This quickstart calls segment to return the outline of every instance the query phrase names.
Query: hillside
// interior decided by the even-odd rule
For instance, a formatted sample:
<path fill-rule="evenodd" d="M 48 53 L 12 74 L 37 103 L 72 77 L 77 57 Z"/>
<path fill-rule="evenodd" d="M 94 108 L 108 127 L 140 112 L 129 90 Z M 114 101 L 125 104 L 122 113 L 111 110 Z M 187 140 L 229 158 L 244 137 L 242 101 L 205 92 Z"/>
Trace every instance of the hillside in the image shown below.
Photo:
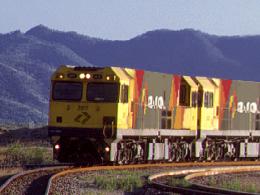
<path fill-rule="evenodd" d="M 64 32 L 51 30 L 41 25 L 26 32 L 26 35 L 30 35 L 54 44 L 61 44 L 72 50 L 78 55 L 93 64 L 102 66 L 113 65 L 117 65 L 169 73 L 174 73 L 190 75 L 212 76 L 226 78 L 260 81 L 258 76 L 255 71 L 257 67 L 259 70 L 260 57 L 257 53 L 260 48 L 260 36 L 240 37 L 220 37 L 211 35 L 190 29 L 178 31 L 162 30 L 151 31 L 138 36 L 129 40 L 123 41 L 117 41 L 103 40 L 81 35 L 74 32 Z"/>
<path fill-rule="evenodd" d="M 41 25 L 39 25 L 24 33 L 17 31 L 6 34 L 0 34 L 0 86 L 2 90 L 0 92 L 0 123 L 23 123 L 28 124 L 28 122 L 42 123 L 46 123 L 47 119 L 49 88 L 50 85 L 49 80 L 51 73 L 61 64 L 71 64 L 85 66 L 90 66 L 94 65 L 103 66 L 115 65 L 162 72 L 189 75 L 211 76 L 225 78 L 248 80 L 260 81 L 258 74 L 260 69 L 260 56 L 258 52 L 260 48 L 260 36 L 230 37 L 223 37 L 211 35 L 202 32 L 189 29 L 178 31 L 162 30 L 150 31 L 129 40 L 121 41 L 104 40 L 81 35 L 74 32 L 65 32 L 53 30 Z"/>
<path fill-rule="evenodd" d="M 26 35 L 18 31 L 3 35 L 0 36 L 0 96 L 0 123 L 18 123 L 22 125 L 26 125 L 30 122 L 41 123 L 46 123 L 47 120 L 49 88 L 50 84 L 49 79 L 51 74 L 57 66 L 64 63 L 69 64 L 79 64 L 87 66 L 92 65 L 76 54 L 71 50 L 63 45 L 50 43 L 31 36 Z"/>

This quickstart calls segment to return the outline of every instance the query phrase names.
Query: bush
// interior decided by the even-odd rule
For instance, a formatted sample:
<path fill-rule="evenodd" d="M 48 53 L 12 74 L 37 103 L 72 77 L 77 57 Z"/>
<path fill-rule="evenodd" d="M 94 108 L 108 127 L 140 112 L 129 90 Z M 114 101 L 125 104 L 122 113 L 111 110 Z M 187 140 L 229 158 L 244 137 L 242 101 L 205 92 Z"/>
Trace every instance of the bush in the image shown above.
<path fill-rule="evenodd" d="M 175 187 L 190 187 L 191 184 L 187 181 L 183 178 L 185 177 L 170 177 L 168 180 L 168 184 Z"/>
<path fill-rule="evenodd" d="M 135 189 L 143 186 L 143 182 L 140 176 L 141 175 L 137 173 L 132 171 L 107 171 L 107 174 L 105 175 L 99 176 L 95 176 L 95 180 L 94 182 L 95 184 L 98 188 L 110 191 L 121 190 L 129 192 L 134 190 Z"/>
<path fill-rule="evenodd" d="M 48 148 L 42 147 L 27 147 L 22 144 L 21 144 L 18 142 L 16 142 L 8 147 L 6 150 L 6 152 L 5 157 L 6 155 L 5 163 L 11 165 L 15 165 L 34 164 L 41 164 L 48 163 L 52 162 L 52 153 Z"/>

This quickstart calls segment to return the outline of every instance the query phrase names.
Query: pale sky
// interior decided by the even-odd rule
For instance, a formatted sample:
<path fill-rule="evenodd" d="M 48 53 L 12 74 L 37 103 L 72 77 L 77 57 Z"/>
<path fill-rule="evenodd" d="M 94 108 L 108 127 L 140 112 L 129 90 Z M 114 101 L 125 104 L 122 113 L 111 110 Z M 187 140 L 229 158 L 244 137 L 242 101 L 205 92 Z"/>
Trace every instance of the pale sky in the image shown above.
<path fill-rule="evenodd" d="M 191 28 L 211 34 L 222 35 L 253 35 L 260 34 L 260 0 L 0 0 L 0 33 L 5 33 L 17 30 L 24 32 L 37 25 L 42 24 L 52 29 L 66 31 L 75 31 L 79 33 L 93 37 L 116 40 L 123 40 L 132 38 L 149 30 L 162 29 L 178 30 L 187 28 Z"/>

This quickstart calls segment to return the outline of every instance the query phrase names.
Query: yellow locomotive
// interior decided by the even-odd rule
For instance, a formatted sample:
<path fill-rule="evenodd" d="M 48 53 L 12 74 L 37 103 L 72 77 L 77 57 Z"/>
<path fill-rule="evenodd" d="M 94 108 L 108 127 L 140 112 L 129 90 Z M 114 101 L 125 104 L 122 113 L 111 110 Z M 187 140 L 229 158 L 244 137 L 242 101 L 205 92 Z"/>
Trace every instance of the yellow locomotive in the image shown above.
<path fill-rule="evenodd" d="M 49 133 L 55 146 L 55 157 L 62 161 L 69 159 L 85 160 L 91 158 L 99 159 L 104 157 L 106 152 L 109 152 L 109 146 L 113 137 L 115 137 L 115 131 L 117 127 L 122 128 L 128 128 L 129 121 L 121 119 L 128 114 L 128 91 L 129 81 L 124 73 L 117 68 L 102 68 L 61 66 L 52 76 L 52 87 L 50 100 L 49 123 Z M 82 155 L 87 150 L 91 153 L 91 157 Z"/>
<path fill-rule="evenodd" d="M 72 161 L 89 162 L 112 161 L 120 163 L 126 163 L 135 161 L 158 160 L 186 160 L 196 158 L 210 158 L 219 158 L 224 155 L 226 149 L 223 145 L 219 144 L 222 148 L 216 155 L 212 150 L 212 143 L 224 143 L 226 138 L 233 140 L 239 135 L 242 141 L 249 138 L 249 130 L 255 130 L 260 129 L 259 104 L 249 107 L 249 111 L 243 111 L 244 107 L 240 108 L 242 103 L 248 101 L 253 102 L 260 97 L 259 90 L 254 94 L 249 94 L 245 91 L 253 91 L 260 88 L 258 83 L 217 79 L 213 78 L 184 76 L 158 73 L 148 71 L 117 67 L 90 67 L 60 66 L 52 75 L 49 116 L 49 125 L 48 130 L 54 149 L 54 157 L 60 161 Z M 236 150 L 235 154 L 238 159 L 242 145 L 233 145 Z M 205 146 L 212 154 L 201 154 L 201 150 L 205 150 Z"/>

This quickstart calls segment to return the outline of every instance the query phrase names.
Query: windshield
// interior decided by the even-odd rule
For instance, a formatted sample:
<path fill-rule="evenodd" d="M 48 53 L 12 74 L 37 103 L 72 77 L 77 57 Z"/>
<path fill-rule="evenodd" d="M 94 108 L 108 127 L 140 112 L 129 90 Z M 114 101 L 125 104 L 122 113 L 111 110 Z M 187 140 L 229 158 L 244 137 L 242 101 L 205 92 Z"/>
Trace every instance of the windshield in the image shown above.
<path fill-rule="evenodd" d="M 87 88 L 87 99 L 88 101 L 105 102 L 118 102 L 119 86 L 119 84 L 115 83 L 88 83 Z"/>
<path fill-rule="evenodd" d="M 70 100 L 74 101 L 81 100 L 82 94 L 82 83 L 76 82 L 55 82 L 53 86 L 53 92 L 52 94 L 53 100 Z"/>

